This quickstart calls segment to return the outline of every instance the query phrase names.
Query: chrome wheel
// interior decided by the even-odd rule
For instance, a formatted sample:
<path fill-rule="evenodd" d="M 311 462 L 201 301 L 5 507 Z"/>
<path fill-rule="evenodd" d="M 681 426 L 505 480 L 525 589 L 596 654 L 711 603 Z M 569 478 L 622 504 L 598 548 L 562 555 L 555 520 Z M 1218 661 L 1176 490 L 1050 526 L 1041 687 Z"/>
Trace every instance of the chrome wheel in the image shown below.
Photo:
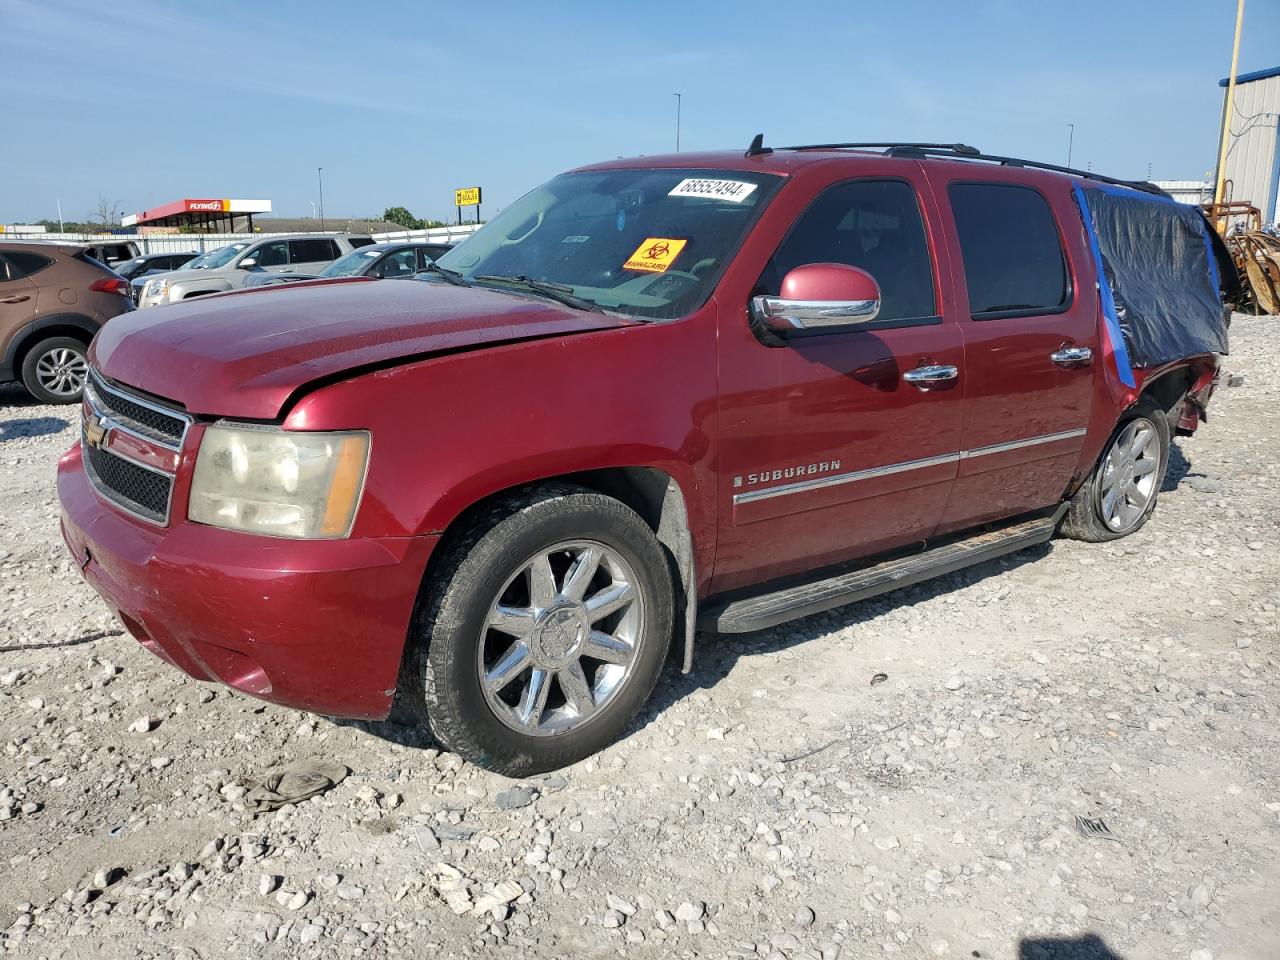
<path fill-rule="evenodd" d="M 87 375 L 88 365 L 84 354 L 67 347 L 55 347 L 39 357 L 35 366 L 35 375 L 40 386 L 53 395 L 65 398 L 75 397 L 82 391 Z"/>
<path fill-rule="evenodd" d="M 616 551 L 597 541 L 561 542 L 527 559 L 507 581 L 491 605 L 482 630 L 477 667 L 485 700 L 503 724 L 527 736 L 549 736 L 574 730 L 598 717 L 632 676 L 644 630 L 644 606 L 633 567 Z"/>
<path fill-rule="evenodd" d="M 1160 465 L 1163 452 L 1155 425 L 1144 417 L 1130 420 L 1114 441 L 1104 460 L 1099 486 L 1100 516 L 1108 528 L 1117 533 L 1127 532 L 1139 523 L 1156 493 Z"/>

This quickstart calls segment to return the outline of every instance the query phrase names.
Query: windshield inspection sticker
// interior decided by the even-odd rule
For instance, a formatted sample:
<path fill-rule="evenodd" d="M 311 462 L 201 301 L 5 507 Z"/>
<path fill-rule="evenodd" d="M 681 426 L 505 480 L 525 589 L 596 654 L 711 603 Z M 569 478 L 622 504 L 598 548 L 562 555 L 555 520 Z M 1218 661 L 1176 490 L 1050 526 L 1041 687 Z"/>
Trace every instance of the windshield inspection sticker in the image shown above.
<path fill-rule="evenodd" d="M 688 239 L 646 238 L 622 267 L 626 270 L 655 273 L 663 273 L 668 270 L 687 243 Z"/>
<path fill-rule="evenodd" d="M 758 186 L 753 183 L 740 181 L 717 179 L 700 179 L 692 178 L 683 180 L 669 192 L 668 196 L 677 196 L 696 197 L 726 201 L 737 203 L 747 198 Z"/>

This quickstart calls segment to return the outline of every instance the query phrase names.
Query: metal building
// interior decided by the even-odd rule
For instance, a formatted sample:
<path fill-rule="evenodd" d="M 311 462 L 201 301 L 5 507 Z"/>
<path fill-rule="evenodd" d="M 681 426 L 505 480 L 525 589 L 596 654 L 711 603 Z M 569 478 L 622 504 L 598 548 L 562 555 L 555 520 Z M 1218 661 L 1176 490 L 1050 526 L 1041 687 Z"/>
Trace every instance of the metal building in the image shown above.
<path fill-rule="evenodd" d="M 1213 199 L 1214 187 L 1214 182 L 1196 180 L 1153 180 L 1154 185 L 1162 189 L 1174 199 L 1182 203 L 1197 205 Z"/>
<path fill-rule="evenodd" d="M 1280 138 L 1277 134 L 1277 121 L 1280 116 L 1280 66 L 1237 76 L 1226 163 L 1224 200 L 1250 202 L 1261 210 L 1264 223 L 1280 221 L 1280 213 L 1277 209 L 1280 191 Z M 1219 84 L 1224 90 L 1224 112 L 1226 108 L 1225 91 L 1229 80 L 1223 79 Z"/>

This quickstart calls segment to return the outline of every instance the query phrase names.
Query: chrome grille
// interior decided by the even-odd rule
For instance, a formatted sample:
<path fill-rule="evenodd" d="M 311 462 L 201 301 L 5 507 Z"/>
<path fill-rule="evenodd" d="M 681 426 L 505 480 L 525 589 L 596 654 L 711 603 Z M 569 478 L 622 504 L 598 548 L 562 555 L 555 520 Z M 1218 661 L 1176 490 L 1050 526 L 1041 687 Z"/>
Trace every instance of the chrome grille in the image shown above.
<path fill-rule="evenodd" d="M 127 512 L 152 523 L 166 525 L 169 520 L 175 475 L 108 447 L 110 435 L 116 433 L 130 435 L 151 445 L 179 452 L 192 418 L 183 411 L 166 407 L 108 384 L 95 370 L 91 370 L 85 394 L 86 422 L 82 427 L 83 461 L 91 483 L 100 496 Z M 95 421 L 96 442 L 91 442 L 87 422 L 90 418 Z"/>
<path fill-rule="evenodd" d="M 87 471 L 93 484 L 103 496 L 125 509 L 161 525 L 167 522 L 173 483 L 173 477 L 152 471 L 103 449 L 86 444 L 84 448 Z"/>
<path fill-rule="evenodd" d="M 142 435 L 172 448 L 179 449 L 190 418 L 179 412 L 167 412 L 157 405 L 137 398 L 133 398 L 106 384 L 95 370 L 90 370 L 89 389 L 93 396 L 94 406 L 113 421 Z"/>

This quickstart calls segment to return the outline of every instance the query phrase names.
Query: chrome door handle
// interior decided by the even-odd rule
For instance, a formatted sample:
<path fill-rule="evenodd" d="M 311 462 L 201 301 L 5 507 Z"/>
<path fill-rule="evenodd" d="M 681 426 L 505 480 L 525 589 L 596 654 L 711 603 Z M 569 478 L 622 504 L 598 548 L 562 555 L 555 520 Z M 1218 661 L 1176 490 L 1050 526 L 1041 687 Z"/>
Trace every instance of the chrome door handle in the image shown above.
<path fill-rule="evenodd" d="M 10 304 L 22 302 L 30 299 L 30 295 L 16 295 L 14 296 L 7 297 L 0 299 L 0 303 L 6 303 Z"/>
<path fill-rule="evenodd" d="M 931 386 L 954 380 L 958 377 L 958 367 L 950 365 L 926 365 L 909 370 L 903 374 L 903 379 L 923 391 L 927 391 Z"/>
<path fill-rule="evenodd" d="M 1090 347 L 1074 346 L 1066 346 L 1050 354 L 1049 359 L 1054 363 L 1061 366 L 1069 366 L 1090 363 L 1092 356 L 1092 351 Z"/>

